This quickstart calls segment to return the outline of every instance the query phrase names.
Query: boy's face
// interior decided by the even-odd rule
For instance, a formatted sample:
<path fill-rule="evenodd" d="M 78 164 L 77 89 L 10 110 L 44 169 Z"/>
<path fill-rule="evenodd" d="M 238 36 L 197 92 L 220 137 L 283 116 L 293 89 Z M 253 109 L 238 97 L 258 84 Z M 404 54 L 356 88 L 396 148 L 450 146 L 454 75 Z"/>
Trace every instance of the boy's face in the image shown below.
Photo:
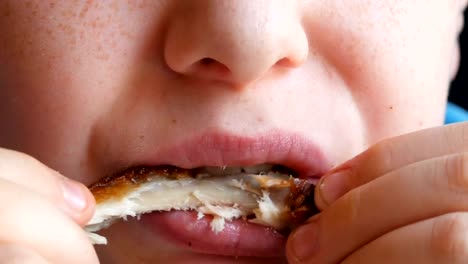
<path fill-rule="evenodd" d="M 461 27 L 462 12 L 465 2 L 460 0 L 357 0 L 275 1 L 271 0 L 133 1 L 119 0 L 99 1 L 5 0 L 0 2 L 0 146 L 26 152 L 70 177 L 89 184 L 108 174 L 129 166 L 141 164 L 153 165 L 170 164 L 182 167 L 253 165 L 259 163 L 278 163 L 287 165 L 306 174 L 319 174 L 358 153 L 377 140 L 423 128 L 442 124 L 449 82 L 458 64 L 457 36 Z M 167 242 L 147 221 L 130 221 L 111 228 L 106 232 L 111 244 L 98 250 L 102 258 L 110 263 L 128 263 L 153 260 L 208 261 L 221 259 L 191 253 L 190 247 Z M 248 251 L 244 248 L 239 251 L 239 256 Z"/>

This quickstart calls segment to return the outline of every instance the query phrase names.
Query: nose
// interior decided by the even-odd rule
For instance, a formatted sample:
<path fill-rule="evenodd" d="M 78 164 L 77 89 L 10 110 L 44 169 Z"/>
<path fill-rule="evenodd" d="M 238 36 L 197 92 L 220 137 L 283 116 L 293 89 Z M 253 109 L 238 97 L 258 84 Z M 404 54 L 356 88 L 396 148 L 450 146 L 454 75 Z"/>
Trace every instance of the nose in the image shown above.
<path fill-rule="evenodd" d="M 301 24 L 300 11 L 295 0 L 234 0 L 200 0 L 198 1 L 185 1 L 176 14 L 170 19 L 164 46 L 164 54 L 167 65 L 175 72 L 190 77 L 207 81 L 220 81 L 230 84 L 235 87 L 245 86 L 257 80 L 275 68 L 292 68 L 300 66 L 306 59 L 308 55 L 308 40 Z"/>

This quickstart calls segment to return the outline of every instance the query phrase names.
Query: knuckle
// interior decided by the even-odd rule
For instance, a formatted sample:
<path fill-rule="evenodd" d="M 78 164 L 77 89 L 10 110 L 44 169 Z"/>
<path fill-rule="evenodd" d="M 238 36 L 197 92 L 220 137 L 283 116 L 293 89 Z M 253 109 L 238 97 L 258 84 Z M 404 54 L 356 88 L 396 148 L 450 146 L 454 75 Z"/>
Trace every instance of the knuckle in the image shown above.
<path fill-rule="evenodd" d="M 459 125 L 462 127 L 462 133 L 461 137 L 462 145 L 464 150 L 468 151 L 468 122 L 464 122 Z"/>
<path fill-rule="evenodd" d="M 31 156 L 24 153 L 13 150 L 1 148 L 0 151 L 0 158 L 3 159 L 9 160 L 14 159 L 33 160 L 35 159 Z"/>
<path fill-rule="evenodd" d="M 444 261 L 442 263 L 465 263 L 468 256 L 468 215 L 461 213 L 452 213 L 435 219 L 433 223 L 430 244 L 429 250 L 436 260 Z"/>
<path fill-rule="evenodd" d="M 390 168 L 396 159 L 396 154 L 395 145 L 392 139 L 383 139 L 383 140 L 379 142 L 370 149 L 370 153 L 369 154 L 373 157 L 374 157 L 376 164 L 377 164 L 382 168 Z"/>
<path fill-rule="evenodd" d="M 463 123 L 459 123 L 447 126 L 443 128 L 442 138 L 444 143 L 447 147 L 450 152 L 468 151 L 468 122 Z"/>
<path fill-rule="evenodd" d="M 37 263 L 35 264 L 43 263 L 47 262 L 38 254 L 31 250 L 19 245 L 13 244 L 4 244 L 0 246 L 0 259 L 1 263 L 20 264 Z M 6 260 L 8 262 L 2 262 Z"/>
<path fill-rule="evenodd" d="M 345 217 L 346 223 L 350 223 L 350 224 L 359 222 L 359 217 L 363 215 L 361 211 L 362 209 L 362 192 L 361 188 L 357 188 L 347 193 L 343 198 L 344 208 L 346 209 L 343 216 L 341 217 Z"/>
<path fill-rule="evenodd" d="M 463 153 L 450 156 L 445 159 L 444 165 L 442 169 L 443 171 L 442 175 L 445 175 L 448 181 L 449 188 L 456 191 L 466 191 L 468 188 L 468 152 Z"/>
<path fill-rule="evenodd" d="M 24 153 L 18 152 L 16 152 L 16 156 L 19 161 L 25 164 L 30 164 L 28 165 L 36 167 L 38 168 L 42 168 L 46 166 L 36 158 L 30 155 Z"/>
<path fill-rule="evenodd" d="M 24 153 L 12 150 L 6 149 L 1 149 L 0 147 L 0 169 L 5 169 L 13 166 L 20 167 L 26 166 L 27 167 L 32 167 L 30 166 L 39 167 L 43 167 L 44 165 L 37 159 L 31 156 Z"/>

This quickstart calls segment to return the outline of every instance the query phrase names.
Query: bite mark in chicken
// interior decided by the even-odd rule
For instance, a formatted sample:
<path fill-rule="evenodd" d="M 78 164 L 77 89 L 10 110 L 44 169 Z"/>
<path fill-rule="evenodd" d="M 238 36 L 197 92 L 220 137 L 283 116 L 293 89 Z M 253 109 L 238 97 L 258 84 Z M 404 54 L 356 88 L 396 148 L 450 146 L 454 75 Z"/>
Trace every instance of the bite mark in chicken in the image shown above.
<path fill-rule="evenodd" d="M 105 178 L 89 187 L 97 202 L 95 214 L 85 228 L 94 244 L 106 244 L 107 240 L 103 237 L 93 233 L 109 226 L 121 218 L 125 219 L 129 216 L 134 217 L 146 213 L 156 211 L 187 210 L 197 211 L 199 218 L 209 214 L 214 217 L 211 223 L 212 230 L 217 233 L 223 230 L 225 221 L 241 218 L 251 222 L 281 230 L 290 229 L 306 220 L 318 211 L 315 207 L 313 193 L 314 187 L 311 181 L 293 178 L 290 174 L 274 170 L 273 166 L 263 165 L 247 169 L 241 168 L 204 168 L 189 170 L 172 167 L 141 167 L 129 169 L 118 175 Z"/>

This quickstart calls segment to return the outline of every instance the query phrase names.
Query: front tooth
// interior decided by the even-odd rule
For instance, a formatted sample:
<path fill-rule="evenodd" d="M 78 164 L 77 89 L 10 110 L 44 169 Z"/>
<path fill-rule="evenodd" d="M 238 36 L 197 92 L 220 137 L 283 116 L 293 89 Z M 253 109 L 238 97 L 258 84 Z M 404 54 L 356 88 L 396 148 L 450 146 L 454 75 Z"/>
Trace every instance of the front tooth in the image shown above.
<path fill-rule="evenodd" d="M 223 166 L 225 167 L 205 167 L 203 170 L 203 172 L 208 174 L 212 176 L 218 176 L 227 175 L 240 174 L 241 172 L 241 168 L 239 167 L 227 167 Z"/>
<path fill-rule="evenodd" d="M 247 174 L 257 174 L 271 171 L 273 167 L 273 165 L 266 164 L 263 164 L 259 165 L 243 167 L 225 167 L 227 166 L 219 167 L 204 167 L 202 172 L 214 176 L 230 175 Z"/>
<path fill-rule="evenodd" d="M 274 165 L 265 164 L 260 165 L 252 166 L 248 167 L 244 167 L 244 169 L 245 173 L 250 174 L 258 174 L 264 172 L 268 172 L 272 170 L 273 166 Z"/>

